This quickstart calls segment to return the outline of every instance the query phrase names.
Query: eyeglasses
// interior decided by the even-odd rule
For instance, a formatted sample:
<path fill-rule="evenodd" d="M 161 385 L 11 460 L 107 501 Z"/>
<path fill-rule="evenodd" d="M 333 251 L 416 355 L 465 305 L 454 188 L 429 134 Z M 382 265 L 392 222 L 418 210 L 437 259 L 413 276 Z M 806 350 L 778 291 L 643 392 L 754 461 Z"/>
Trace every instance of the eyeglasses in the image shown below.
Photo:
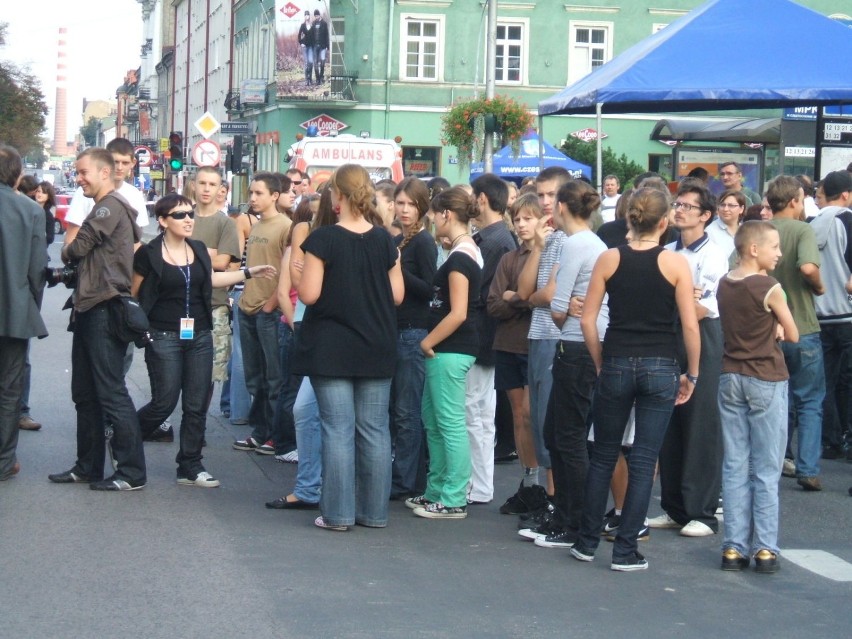
<path fill-rule="evenodd" d="M 740 208 L 743 206 L 737 203 L 722 203 L 718 205 L 719 210 L 720 209 L 735 209 Z"/>
<path fill-rule="evenodd" d="M 292 180 L 291 183 L 292 185 L 297 186 L 302 184 L 302 182 L 301 180 L 295 181 L 297 180 Z"/>
<path fill-rule="evenodd" d="M 701 206 L 683 202 L 677 201 L 672 204 L 672 208 L 675 210 L 683 209 L 685 211 L 689 212 L 695 210 L 701 211 Z"/>
<path fill-rule="evenodd" d="M 738 175 L 738 172 L 732 171 L 723 171 L 718 175 L 723 176 L 734 176 Z"/>
<path fill-rule="evenodd" d="M 174 211 L 170 213 L 165 214 L 164 217 L 170 217 L 176 220 L 182 220 L 189 216 L 189 219 L 194 219 L 195 215 L 195 210 L 190 210 L 188 211 Z"/>

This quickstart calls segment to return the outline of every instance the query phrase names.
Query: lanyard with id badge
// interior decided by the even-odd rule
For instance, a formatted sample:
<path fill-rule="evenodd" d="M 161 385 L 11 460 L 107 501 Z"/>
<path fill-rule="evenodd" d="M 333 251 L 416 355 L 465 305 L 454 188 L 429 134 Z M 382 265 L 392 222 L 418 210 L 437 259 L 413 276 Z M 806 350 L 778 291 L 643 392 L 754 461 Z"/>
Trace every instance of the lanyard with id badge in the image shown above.
<path fill-rule="evenodd" d="M 185 244 L 186 262 L 185 267 L 180 266 L 171 254 L 164 241 L 164 245 L 169 256 L 175 263 L 176 266 L 184 277 L 186 283 L 185 296 L 185 317 L 180 319 L 179 340 L 190 340 L 194 339 L 194 319 L 190 315 L 190 299 L 191 277 L 191 269 L 189 261 L 188 249 Z"/>

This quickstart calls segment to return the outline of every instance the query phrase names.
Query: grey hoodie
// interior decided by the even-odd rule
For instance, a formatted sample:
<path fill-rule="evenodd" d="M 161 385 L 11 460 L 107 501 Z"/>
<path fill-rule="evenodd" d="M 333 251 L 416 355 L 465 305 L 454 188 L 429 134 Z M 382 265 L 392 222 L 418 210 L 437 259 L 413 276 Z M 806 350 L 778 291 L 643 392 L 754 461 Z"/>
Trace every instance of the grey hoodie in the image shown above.
<path fill-rule="evenodd" d="M 845 207 L 827 206 L 810 222 L 815 234 L 822 261 L 820 272 L 826 291 L 824 295 L 814 297 L 818 322 L 826 324 L 852 322 L 852 295 L 848 294 L 845 289 L 852 267 L 852 211 Z"/>

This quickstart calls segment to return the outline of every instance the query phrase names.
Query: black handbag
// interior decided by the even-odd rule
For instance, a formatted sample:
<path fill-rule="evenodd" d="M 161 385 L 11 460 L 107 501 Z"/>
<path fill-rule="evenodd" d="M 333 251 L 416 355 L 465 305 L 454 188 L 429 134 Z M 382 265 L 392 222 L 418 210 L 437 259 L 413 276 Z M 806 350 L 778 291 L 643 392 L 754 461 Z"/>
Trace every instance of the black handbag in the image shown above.
<path fill-rule="evenodd" d="M 137 348 L 141 348 L 151 341 L 149 330 L 149 324 L 147 316 L 137 300 L 131 296 L 121 295 L 110 300 L 110 330 L 115 338 L 124 343 L 134 343 Z"/>

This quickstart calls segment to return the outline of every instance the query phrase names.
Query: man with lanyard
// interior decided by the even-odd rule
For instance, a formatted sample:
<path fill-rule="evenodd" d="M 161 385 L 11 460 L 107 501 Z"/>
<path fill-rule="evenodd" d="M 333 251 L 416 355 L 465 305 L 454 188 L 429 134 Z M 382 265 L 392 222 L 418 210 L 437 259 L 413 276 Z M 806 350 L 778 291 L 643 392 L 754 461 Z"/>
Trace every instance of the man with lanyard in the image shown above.
<path fill-rule="evenodd" d="M 93 199 L 95 206 L 75 235 L 74 240 L 62 249 L 61 258 L 67 264 L 78 264 L 77 285 L 73 295 L 72 328 L 72 396 L 77 412 L 77 461 L 69 471 L 48 476 L 53 483 L 90 483 L 90 489 L 105 491 L 129 491 L 144 488 L 146 481 L 145 460 L 137 414 L 125 384 L 123 366 L 126 344 L 115 337 L 110 329 L 110 305 L 115 297 L 130 294 L 134 247 L 141 239 L 141 231 L 134 220 L 135 215 L 127 201 L 115 191 L 113 157 L 105 148 L 89 148 L 79 155 L 76 162 L 77 180 L 85 196 Z M 103 480 L 105 455 L 104 421 L 113 425 L 112 449 L 115 463 L 115 474 Z"/>
<path fill-rule="evenodd" d="M 721 470 L 723 447 L 717 399 L 722 357 L 722 336 L 716 294 L 719 281 L 728 272 L 728 260 L 723 249 L 710 240 L 705 228 L 713 219 L 716 209 L 715 198 L 704 185 L 695 180 L 680 186 L 674 205 L 674 225 L 680 232 L 680 239 L 665 246 L 685 256 L 692 270 L 696 313 L 699 322 L 701 349 L 698 381 L 688 402 L 675 408 L 659 454 L 659 460 L 663 515 L 648 521 L 651 528 L 679 528 L 681 536 L 700 537 L 717 533 L 718 523 L 715 516 L 721 484 Z M 685 352 L 681 352 L 681 366 L 686 370 Z"/>

